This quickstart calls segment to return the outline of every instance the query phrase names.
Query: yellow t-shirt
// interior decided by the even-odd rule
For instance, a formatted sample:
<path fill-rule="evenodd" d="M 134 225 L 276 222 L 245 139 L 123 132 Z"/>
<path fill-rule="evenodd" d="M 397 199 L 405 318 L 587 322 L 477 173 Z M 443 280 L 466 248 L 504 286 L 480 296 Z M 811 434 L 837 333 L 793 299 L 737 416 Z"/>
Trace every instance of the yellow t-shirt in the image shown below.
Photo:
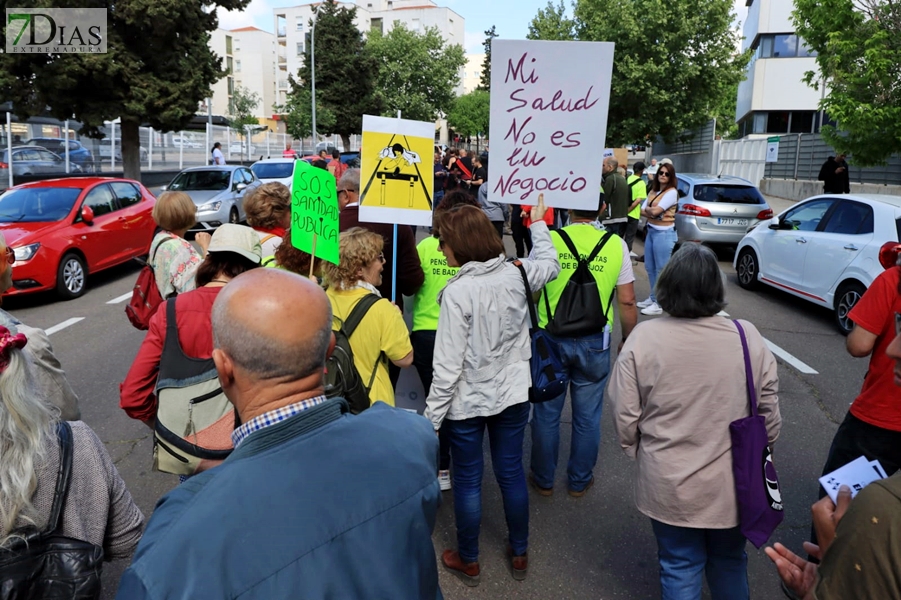
<path fill-rule="evenodd" d="M 376 376 L 369 394 L 371 403 L 382 401 L 393 407 L 395 403 L 394 391 L 391 384 L 386 361 L 378 359 L 383 351 L 389 360 L 399 360 L 407 356 L 412 350 L 408 331 L 400 311 L 387 300 L 380 300 L 371 307 L 349 340 L 353 351 L 355 365 L 362 379 L 364 385 L 368 385 L 374 367 L 378 361 Z M 326 292 L 330 300 L 334 316 L 343 320 L 349 316 L 356 302 L 371 292 L 365 289 L 356 289 L 345 291 L 330 289 Z M 337 330 L 338 324 L 333 321 L 333 329 Z"/>

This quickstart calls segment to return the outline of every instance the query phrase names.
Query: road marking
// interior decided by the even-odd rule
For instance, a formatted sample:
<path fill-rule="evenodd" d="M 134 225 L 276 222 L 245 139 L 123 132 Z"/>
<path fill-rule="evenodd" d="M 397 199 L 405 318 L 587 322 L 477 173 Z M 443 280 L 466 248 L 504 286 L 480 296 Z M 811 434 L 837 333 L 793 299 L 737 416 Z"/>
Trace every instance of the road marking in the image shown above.
<path fill-rule="evenodd" d="M 111 300 L 105 303 L 111 305 L 120 303 L 131 298 L 133 294 L 133 291 L 129 291 L 129 292 Z"/>
<path fill-rule="evenodd" d="M 800 372 L 807 374 L 818 374 L 818 372 L 808 365 L 795 357 L 764 337 L 764 340 L 768 348 L 777 356 L 781 358 Z"/>
<path fill-rule="evenodd" d="M 82 316 L 77 318 L 71 318 L 45 330 L 45 332 L 48 336 L 53 334 L 68 327 L 77 323 L 85 319 Z"/>

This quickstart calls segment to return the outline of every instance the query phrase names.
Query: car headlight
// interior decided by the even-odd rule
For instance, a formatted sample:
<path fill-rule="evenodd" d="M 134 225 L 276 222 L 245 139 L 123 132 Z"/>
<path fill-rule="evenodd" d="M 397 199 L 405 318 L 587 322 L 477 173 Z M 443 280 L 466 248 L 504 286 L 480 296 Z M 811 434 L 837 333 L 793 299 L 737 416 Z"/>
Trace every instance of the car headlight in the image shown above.
<path fill-rule="evenodd" d="M 223 201 L 214 201 L 208 202 L 198 207 L 197 212 L 215 212 L 219 210 Z"/>
<path fill-rule="evenodd" d="M 14 255 L 16 261 L 26 261 L 31 259 L 35 254 L 40 247 L 40 243 L 36 243 L 17 248 L 14 249 Z"/>

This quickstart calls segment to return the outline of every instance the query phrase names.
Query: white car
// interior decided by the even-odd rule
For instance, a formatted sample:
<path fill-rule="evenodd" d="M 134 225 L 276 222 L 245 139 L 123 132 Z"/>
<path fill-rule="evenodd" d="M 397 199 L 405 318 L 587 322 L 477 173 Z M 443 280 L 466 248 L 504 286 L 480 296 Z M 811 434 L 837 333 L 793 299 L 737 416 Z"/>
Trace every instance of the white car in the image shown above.
<path fill-rule="evenodd" d="M 185 136 L 175 135 L 172 138 L 172 145 L 177 148 L 180 147 L 194 149 L 203 147 L 200 141 L 188 134 L 183 135 Z"/>
<path fill-rule="evenodd" d="M 734 264 L 741 287 L 750 290 L 762 282 L 834 311 L 836 322 L 843 333 L 848 334 L 854 326 L 847 315 L 872 282 L 883 270 L 879 257 L 880 247 L 887 242 L 898 242 L 901 225 L 901 196 L 866 194 L 848 195 L 818 195 L 803 201 L 770 220 L 764 221 L 747 233 L 738 245 Z"/>
<path fill-rule="evenodd" d="M 264 183 L 277 182 L 284 184 L 291 190 L 293 181 L 295 165 L 298 160 L 291 158 L 270 158 L 257 161 L 251 165 L 251 169 L 256 177 Z"/>

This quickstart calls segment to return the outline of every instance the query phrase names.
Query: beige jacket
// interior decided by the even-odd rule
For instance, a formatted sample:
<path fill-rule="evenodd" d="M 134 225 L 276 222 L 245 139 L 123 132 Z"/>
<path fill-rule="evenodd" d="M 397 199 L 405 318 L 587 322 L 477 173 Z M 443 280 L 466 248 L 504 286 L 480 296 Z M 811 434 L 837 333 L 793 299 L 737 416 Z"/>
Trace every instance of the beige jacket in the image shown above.
<path fill-rule="evenodd" d="M 638 473 L 634 483 L 637 509 L 651 518 L 675 526 L 718 529 L 736 527 L 739 522 L 731 460 L 730 422 L 750 415 L 742 349 L 738 331 L 730 320 L 720 317 L 681 320 L 667 316 L 638 325 L 629 337 L 613 369 L 607 395 L 612 403 L 616 433 L 625 454 L 637 459 Z M 781 422 L 777 396 L 778 386 L 777 363 L 754 326 L 741 320 L 747 336 L 760 414 L 765 417 L 770 445 L 778 438 Z"/>

